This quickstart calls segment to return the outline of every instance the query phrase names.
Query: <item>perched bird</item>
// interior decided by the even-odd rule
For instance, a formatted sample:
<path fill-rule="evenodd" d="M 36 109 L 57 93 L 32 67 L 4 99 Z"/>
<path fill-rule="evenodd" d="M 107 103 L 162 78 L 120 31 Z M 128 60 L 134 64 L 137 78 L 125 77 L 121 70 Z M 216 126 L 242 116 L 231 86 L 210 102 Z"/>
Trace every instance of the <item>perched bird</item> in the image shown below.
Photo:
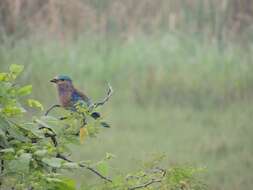
<path fill-rule="evenodd" d="M 56 84 L 58 91 L 59 100 L 62 107 L 75 111 L 75 104 L 80 101 L 85 102 L 88 108 L 92 103 L 92 102 L 89 97 L 74 87 L 73 83 L 70 77 L 69 77 L 65 75 L 61 75 L 57 76 L 49 81 Z M 97 112 L 92 112 L 91 115 L 94 119 L 96 119 L 100 118 L 100 114 Z M 108 123 L 102 122 L 101 121 L 101 125 L 104 127 L 109 127 Z"/>

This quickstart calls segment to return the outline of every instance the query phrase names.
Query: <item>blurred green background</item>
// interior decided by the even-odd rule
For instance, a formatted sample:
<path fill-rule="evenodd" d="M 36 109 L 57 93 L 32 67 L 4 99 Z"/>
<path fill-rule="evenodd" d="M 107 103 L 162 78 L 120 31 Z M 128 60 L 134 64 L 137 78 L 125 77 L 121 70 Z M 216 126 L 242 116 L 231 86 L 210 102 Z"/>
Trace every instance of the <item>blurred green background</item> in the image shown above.
<path fill-rule="evenodd" d="M 164 153 L 169 157 L 170 163 L 189 164 L 206 167 L 205 179 L 211 190 L 250 190 L 253 186 L 253 147 L 253 128 L 252 124 L 253 108 L 253 40 L 253 2 L 249 0 L 184 0 L 180 1 L 172 0 L 125 0 L 52 0 L 45 1 L 35 0 L 1 0 L 0 5 L 0 71 L 7 69 L 10 64 L 23 64 L 27 67 L 24 74 L 20 79 L 20 84 L 31 83 L 34 90 L 32 96 L 48 107 L 56 102 L 56 90 L 49 80 L 57 74 L 67 74 L 72 77 L 76 86 L 85 91 L 92 99 L 97 100 L 104 96 L 107 81 L 111 83 L 115 92 L 110 102 L 101 109 L 113 128 L 102 130 L 97 138 L 88 139 L 83 146 L 74 146 L 73 157 L 78 160 L 100 159 L 108 152 L 118 155 L 111 166 L 127 171 L 137 166 L 139 160 L 144 160 L 157 153 Z M 88 172 L 81 171 L 72 175 L 82 184 L 91 177 Z"/>

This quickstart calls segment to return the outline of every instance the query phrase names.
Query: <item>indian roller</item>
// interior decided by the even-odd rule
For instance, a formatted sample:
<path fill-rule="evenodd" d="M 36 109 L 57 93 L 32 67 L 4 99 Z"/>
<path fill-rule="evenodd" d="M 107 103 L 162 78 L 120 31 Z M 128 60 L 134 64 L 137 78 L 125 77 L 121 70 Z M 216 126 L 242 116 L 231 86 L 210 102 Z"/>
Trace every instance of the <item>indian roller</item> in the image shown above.
<path fill-rule="evenodd" d="M 49 81 L 56 84 L 58 92 L 59 101 L 62 107 L 75 111 L 75 106 L 79 101 L 82 102 L 86 103 L 87 108 L 88 107 L 92 105 L 92 102 L 90 98 L 84 93 L 74 87 L 72 80 L 69 76 L 63 75 L 61 75 L 57 76 Z M 98 112 L 94 112 L 90 114 L 92 115 L 90 116 L 96 119 L 100 118 L 100 114 Z M 106 123 L 104 122 L 100 122 L 103 127 L 108 127 L 110 126 Z"/>

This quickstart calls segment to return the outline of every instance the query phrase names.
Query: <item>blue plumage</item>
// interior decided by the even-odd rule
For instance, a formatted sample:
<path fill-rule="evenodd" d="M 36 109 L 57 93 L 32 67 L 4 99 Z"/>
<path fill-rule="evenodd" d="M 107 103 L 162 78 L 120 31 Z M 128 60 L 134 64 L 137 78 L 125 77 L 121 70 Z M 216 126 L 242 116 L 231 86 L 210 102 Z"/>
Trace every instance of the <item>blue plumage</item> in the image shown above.
<path fill-rule="evenodd" d="M 71 95 L 71 102 L 75 103 L 74 104 L 81 100 L 83 100 L 83 98 L 75 91 L 73 91 Z"/>
<path fill-rule="evenodd" d="M 61 80 L 72 81 L 70 77 L 66 75 L 59 75 L 58 78 L 58 80 Z"/>

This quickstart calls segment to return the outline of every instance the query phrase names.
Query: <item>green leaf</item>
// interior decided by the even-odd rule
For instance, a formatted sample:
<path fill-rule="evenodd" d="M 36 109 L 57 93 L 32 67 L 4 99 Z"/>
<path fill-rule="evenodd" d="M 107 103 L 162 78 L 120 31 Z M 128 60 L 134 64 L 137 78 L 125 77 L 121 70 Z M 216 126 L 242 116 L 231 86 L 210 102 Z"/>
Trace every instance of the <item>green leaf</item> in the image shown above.
<path fill-rule="evenodd" d="M 1 128 L 0 131 L 0 137 L 5 137 L 5 133 Z"/>
<path fill-rule="evenodd" d="M 29 173 L 30 166 L 30 162 L 32 158 L 32 155 L 28 153 L 24 153 L 20 155 L 17 159 L 13 160 L 10 161 L 8 165 L 9 170 L 12 172 L 16 173 L 20 173 L 24 174 L 25 173 Z"/>
<path fill-rule="evenodd" d="M 28 142 L 29 140 L 15 125 L 12 125 L 8 127 L 9 136 L 10 136 L 19 141 L 24 142 Z"/>
<path fill-rule="evenodd" d="M 47 178 L 47 180 L 49 183 L 49 188 L 47 189 L 52 190 L 76 190 L 75 183 L 76 182 L 70 179 L 65 179 L 51 178 Z"/>
<path fill-rule="evenodd" d="M 57 178 L 49 177 L 46 178 L 47 182 L 58 182 L 56 183 L 60 182 L 58 183 L 62 182 L 62 180 Z"/>
<path fill-rule="evenodd" d="M 194 174 L 198 172 L 199 171 L 192 167 L 186 167 L 188 166 L 183 167 L 182 166 L 178 167 L 175 167 L 170 169 L 169 172 L 170 175 L 168 175 L 167 179 L 170 184 L 176 186 L 174 185 L 180 184 L 181 181 L 186 181 L 193 180 L 194 176 Z"/>
<path fill-rule="evenodd" d="M 65 187 L 61 190 L 75 190 L 76 188 L 76 184 L 74 180 L 70 179 L 65 179 L 64 178 L 63 183 Z"/>
<path fill-rule="evenodd" d="M 38 150 L 34 152 L 34 155 L 41 157 L 45 157 L 43 156 L 47 155 L 48 151 L 46 150 Z"/>
<path fill-rule="evenodd" d="M 38 119 L 35 120 L 37 123 L 47 128 L 51 129 L 54 133 L 59 134 L 63 132 L 63 128 L 62 123 L 59 122 L 59 120 L 53 117 L 49 116 L 42 116 L 40 120 Z"/>
<path fill-rule="evenodd" d="M 1 130 L 4 132 L 6 132 L 9 127 L 9 123 L 4 119 L 5 118 L 0 116 L 0 122 Z M 5 135 L 5 134 L 4 133 L 4 135 Z"/>
<path fill-rule="evenodd" d="M 0 81 L 8 81 L 8 73 L 0 73 Z"/>
<path fill-rule="evenodd" d="M 29 106 L 35 108 L 33 107 L 38 108 L 42 111 L 44 110 L 43 106 L 39 101 L 32 99 L 28 99 L 27 102 Z"/>
<path fill-rule="evenodd" d="M 3 153 L 14 153 L 16 151 L 12 148 L 7 148 L 5 149 L 0 149 L 0 152 Z"/>
<path fill-rule="evenodd" d="M 32 85 L 27 85 L 25 86 L 24 86 L 18 89 L 17 94 L 20 96 L 24 96 L 29 95 L 32 91 Z"/>
<path fill-rule="evenodd" d="M 24 66 L 23 65 L 13 64 L 11 65 L 10 65 L 9 69 L 11 73 L 18 74 L 22 72 L 24 68 Z"/>
<path fill-rule="evenodd" d="M 124 185 L 125 179 L 126 178 L 120 175 L 118 175 L 113 178 L 113 183 L 114 187 L 118 187 L 122 185 L 123 183 Z"/>
<path fill-rule="evenodd" d="M 20 131 L 19 127 L 21 126 L 17 126 L 13 124 L 11 124 L 8 122 L 2 117 L 0 117 L 0 125 L 1 129 L 5 135 L 5 132 L 8 132 L 9 133 L 9 137 L 11 137 L 19 141 L 23 142 L 27 142 L 30 140 Z M 3 136 L 6 137 L 6 135 Z"/>
<path fill-rule="evenodd" d="M 61 159 L 57 158 L 43 158 L 42 160 L 43 162 L 51 167 L 56 168 L 60 168 L 61 167 L 63 162 L 65 162 Z"/>
<path fill-rule="evenodd" d="M 31 132 L 33 135 L 39 138 L 44 138 L 44 134 L 42 130 L 38 129 L 37 125 L 36 127 L 37 123 L 35 126 L 35 123 L 25 123 L 20 126 L 20 127 L 26 130 L 27 131 Z"/>
<path fill-rule="evenodd" d="M 91 137 L 95 137 L 99 130 L 98 126 L 97 128 L 96 125 L 96 121 L 95 123 L 91 123 L 91 122 L 87 124 L 86 127 L 88 131 L 89 136 Z"/>
<path fill-rule="evenodd" d="M 67 163 L 63 163 L 63 167 L 69 169 L 75 169 L 80 168 L 78 163 L 70 162 L 72 163 L 69 162 L 65 162 Z"/>
<path fill-rule="evenodd" d="M 2 109 L 2 114 L 3 112 L 6 116 L 10 117 L 17 116 L 24 112 L 24 111 L 25 110 L 20 107 L 7 105 L 7 106 Z"/>
<path fill-rule="evenodd" d="M 102 161 L 98 163 L 96 167 L 101 174 L 106 176 L 108 174 L 109 168 L 108 163 L 104 162 L 103 163 Z"/>

